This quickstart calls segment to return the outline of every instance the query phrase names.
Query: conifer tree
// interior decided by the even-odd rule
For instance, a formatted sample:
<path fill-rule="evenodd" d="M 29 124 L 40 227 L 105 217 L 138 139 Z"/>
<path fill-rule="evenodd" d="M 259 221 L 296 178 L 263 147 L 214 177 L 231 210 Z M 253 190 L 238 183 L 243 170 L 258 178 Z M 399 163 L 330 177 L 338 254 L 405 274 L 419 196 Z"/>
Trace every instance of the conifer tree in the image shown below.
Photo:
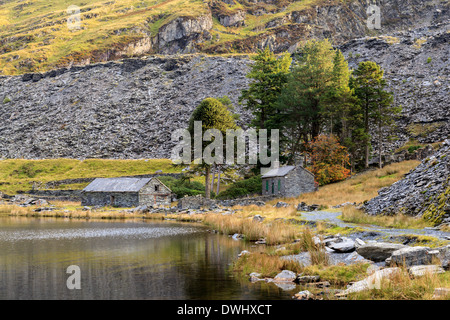
<path fill-rule="evenodd" d="M 243 90 L 239 100 L 240 103 L 244 103 L 247 109 L 251 110 L 254 117 L 252 125 L 259 129 L 269 129 L 277 126 L 273 117 L 275 113 L 273 104 L 277 100 L 283 86 L 286 82 L 292 60 L 289 53 L 285 53 L 279 58 L 267 47 L 262 51 L 258 51 L 258 54 L 252 59 L 255 61 L 247 77 L 253 80 L 250 84 L 248 89 Z"/>
<path fill-rule="evenodd" d="M 379 160 L 379 166 L 382 167 L 382 163 L 381 159 L 382 153 L 383 129 L 388 128 L 393 126 L 395 117 L 402 110 L 392 104 L 393 100 L 392 93 L 385 91 L 386 81 L 384 78 L 384 72 L 379 65 L 371 61 L 361 62 L 355 71 L 350 83 L 354 91 L 361 109 L 361 115 L 363 120 L 364 134 L 368 137 L 365 142 L 364 154 L 365 166 L 368 169 L 371 147 L 371 134 L 370 134 L 372 127 L 377 133 L 378 154 Z"/>

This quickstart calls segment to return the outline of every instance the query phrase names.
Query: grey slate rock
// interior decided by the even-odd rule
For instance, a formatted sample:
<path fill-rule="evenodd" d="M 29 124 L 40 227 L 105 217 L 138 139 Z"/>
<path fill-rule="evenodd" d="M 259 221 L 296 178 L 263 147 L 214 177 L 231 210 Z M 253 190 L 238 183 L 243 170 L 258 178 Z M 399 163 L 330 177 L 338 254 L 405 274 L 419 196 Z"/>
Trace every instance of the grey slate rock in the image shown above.
<path fill-rule="evenodd" d="M 368 243 L 364 245 L 357 248 L 356 250 L 358 254 L 369 260 L 376 262 L 380 262 L 384 261 L 391 256 L 393 252 L 397 250 L 405 247 L 404 245 L 391 243 L 379 242 L 375 242 L 373 243 Z"/>

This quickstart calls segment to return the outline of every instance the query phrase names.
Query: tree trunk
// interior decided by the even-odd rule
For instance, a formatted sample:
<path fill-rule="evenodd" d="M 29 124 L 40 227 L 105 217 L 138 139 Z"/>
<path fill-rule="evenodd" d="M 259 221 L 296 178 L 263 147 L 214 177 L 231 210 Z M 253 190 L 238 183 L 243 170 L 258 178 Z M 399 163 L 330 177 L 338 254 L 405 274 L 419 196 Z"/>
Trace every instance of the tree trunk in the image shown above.
<path fill-rule="evenodd" d="M 370 146 L 369 148 L 370 142 L 370 140 L 368 140 L 367 142 L 366 140 L 365 153 L 365 166 L 366 170 L 368 167 L 369 169 Z M 369 118 L 368 101 L 366 101 L 365 114 L 365 120 L 364 118 L 365 124 L 365 130 L 368 135 L 369 133 Z"/>
<path fill-rule="evenodd" d="M 205 177 L 205 197 L 206 199 L 210 199 L 210 174 L 211 168 L 210 166 L 206 166 L 205 172 L 206 170 Z"/>
<path fill-rule="evenodd" d="M 219 165 L 218 170 L 218 174 L 216 194 L 217 195 L 219 194 L 220 186 L 220 181 L 221 169 Z"/>
<path fill-rule="evenodd" d="M 214 165 L 216 164 L 212 165 L 212 170 L 211 185 L 210 190 L 214 192 L 214 185 L 215 177 L 216 165 Z"/>
<path fill-rule="evenodd" d="M 378 133 L 378 149 L 379 157 L 379 168 L 381 169 L 383 167 L 382 162 L 382 139 L 381 124 L 381 120 L 379 120 Z"/>

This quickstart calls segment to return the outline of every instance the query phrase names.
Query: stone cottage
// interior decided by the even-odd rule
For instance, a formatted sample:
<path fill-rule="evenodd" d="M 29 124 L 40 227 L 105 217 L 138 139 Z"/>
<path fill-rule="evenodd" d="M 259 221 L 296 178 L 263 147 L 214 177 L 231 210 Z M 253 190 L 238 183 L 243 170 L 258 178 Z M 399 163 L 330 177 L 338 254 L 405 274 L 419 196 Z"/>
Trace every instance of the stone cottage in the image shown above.
<path fill-rule="evenodd" d="M 309 193 L 317 190 L 315 183 L 315 178 L 313 174 L 300 165 L 295 166 L 289 166 L 279 167 L 277 166 L 265 173 L 262 177 L 262 195 L 275 195 L 281 197 L 296 197 L 304 193 Z"/>
<path fill-rule="evenodd" d="M 97 178 L 88 185 L 82 192 L 82 205 L 89 206 L 104 206 L 108 205 L 122 207 L 130 207 L 147 205 L 148 206 L 167 205 L 171 203 L 172 191 L 157 178 Z"/>

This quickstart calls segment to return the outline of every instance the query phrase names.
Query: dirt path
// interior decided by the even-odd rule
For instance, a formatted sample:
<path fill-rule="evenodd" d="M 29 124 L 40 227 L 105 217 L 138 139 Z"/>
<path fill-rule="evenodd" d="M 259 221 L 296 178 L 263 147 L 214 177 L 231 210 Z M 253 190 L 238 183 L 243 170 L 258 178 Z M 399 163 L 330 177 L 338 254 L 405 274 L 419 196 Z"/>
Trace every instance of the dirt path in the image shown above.
<path fill-rule="evenodd" d="M 362 225 L 350 223 L 345 222 L 338 218 L 342 213 L 340 212 L 316 211 L 314 212 L 302 212 L 301 215 L 302 219 L 308 221 L 326 221 L 336 225 L 340 227 L 346 227 L 363 229 L 366 233 L 374 233 L 379 234 L 382 236 L 390 236 L 413 235 L 419 235 L 432 236 L 442 240 L 450 240 L 450 232 L 445 232 L 437 230 L 433 228 L 415 229 L 405 229 L 387 228 L 379 226 L 373 225 Z"/>

